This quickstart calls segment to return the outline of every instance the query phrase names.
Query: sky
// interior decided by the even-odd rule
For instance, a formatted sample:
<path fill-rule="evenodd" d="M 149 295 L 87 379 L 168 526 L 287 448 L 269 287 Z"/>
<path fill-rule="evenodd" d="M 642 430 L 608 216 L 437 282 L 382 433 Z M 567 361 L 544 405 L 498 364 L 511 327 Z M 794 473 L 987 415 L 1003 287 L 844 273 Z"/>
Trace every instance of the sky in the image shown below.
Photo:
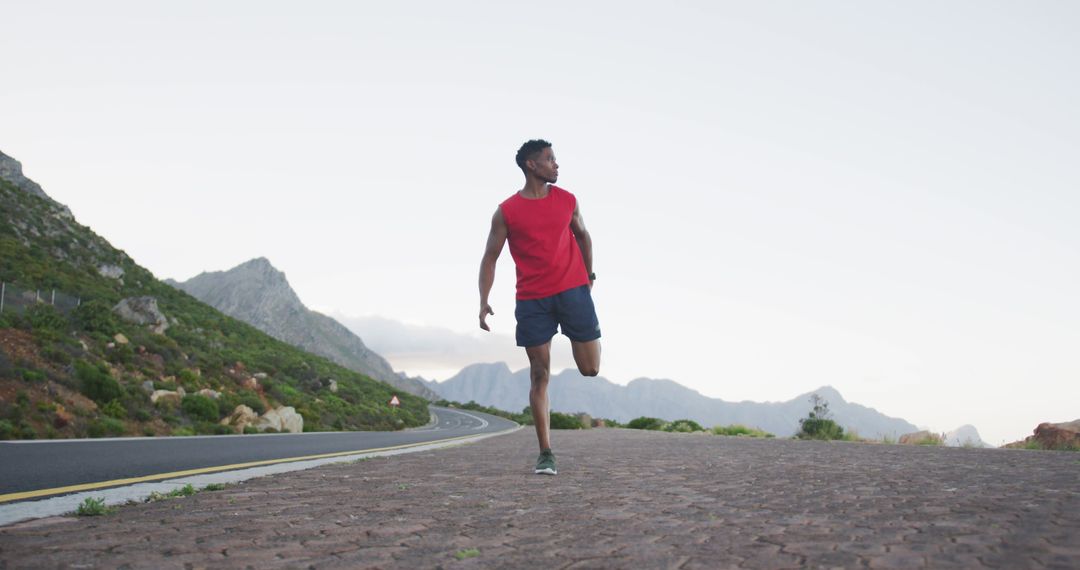
<path fill-rule="evenodd" d="M 527 138 L 551 140 L 560 166 L 559 185 L 576 194 L 594 243 L 595 299 L 603 333 L 602 376 L 620 384 L 641 377 L 673 379 L 708 396 L 729 400 L 782 401 L 828 383 L 850 400 L 939 432 L 972 423 L 992 445 L 1022 439 L 1039 423 L 1080 418 L 1080 110 L 1080 4 L 1062 2 L 490 2 L 37 2 L 5 0 L 0 8 L 7 26 L 0 38 L 0 150 L 23 162 L 25 173 L 90 227 L 159 277 L 182 280 L 263 256 L 284 272 L 305 305 L 386 338 L 364 338 L 398 369 L 443 380 L 471 361 L 507 360 L 516 369 L 525 366 L 524 352 L 513 346 L 514 267 L 505 249 L 496 272 L 491 335 L 478 330 L 477 270 L 493 211 L 524 182 L 512 156 Z M 554 342 L 554 369 L 572 365 L 565 337 Z"/>

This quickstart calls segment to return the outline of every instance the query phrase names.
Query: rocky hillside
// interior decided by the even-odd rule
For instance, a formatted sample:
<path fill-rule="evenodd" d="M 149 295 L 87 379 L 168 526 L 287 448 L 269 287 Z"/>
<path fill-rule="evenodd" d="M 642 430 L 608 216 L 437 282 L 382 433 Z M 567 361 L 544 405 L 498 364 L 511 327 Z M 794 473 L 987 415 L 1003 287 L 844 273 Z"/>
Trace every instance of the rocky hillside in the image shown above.
<path fill-rule="evenodd" d="M 256 258 L 227 271 L 205 272 L 184 282 L 166 281 L 228 315 L 246 322 L 273 337 L 305 350 L 325 357 L 341 365 L 430 400 L 435 400 L 439 397 L 424 384 L 414 379 L 405 378 L 394 372 L 386 360 L 368 348 L 360 338 L 334 319 L 309 309 L 304 305 L 289 284 L 284 273 L 274 268 L 266 258 Z"/>
<path fill-rule="evenodd" d="M 3 293 L 0 314 L 0 438 L 67 437 L 317 430 L 394 429 L 425 424 L 429 417 L 425 399 L 402 393 L 400 410 L 387 405 L 396 389 L 320 357 L 300 350 L 227 315 L 162 282 L 87 227 L 78 224 L 67 209 L 49 198 L 38 186 L 24 176 L 18 162 L 3 155 L 0 183 L 0 279 Z"/>
<path fill-rule="evenodd" d="M 855 430 L 861 437 L 870 438 L 896 437 L 917 430 L 916 426 L 904 420 L 886 416 L 871 408 L 845 401 L 838 391 L 827 386 L 785 402 L 772 403 L 744 402 L 730 402 L 708 397 L 670 380 L 637 379 L 624 386 L 615 384 L 601 377 L 583 377 L 576 370 L 568 369 L 552 377 L 549 387 L 551 409 L 567 413 L 584 412 L 596 417 L 610 418 L 622 422 L 643 416 L 655 417 L 667 420 L 691 419 L 707 426 L 737 424 L 756 427 L 781 436 L 793 435 L 799 428 L 798 420 L 806 416 L 811 407 L 809 396 L 815 392 L 827 401 L 836 421 L 846 428 Z M 528 405 L 529 377 L 528 368 L 513 373 L 504 363 L 471 365 L 444 382 L 428 384 L 447 400 L 462 402 L 474 401 L 480 404 L 517 412 Z"/>

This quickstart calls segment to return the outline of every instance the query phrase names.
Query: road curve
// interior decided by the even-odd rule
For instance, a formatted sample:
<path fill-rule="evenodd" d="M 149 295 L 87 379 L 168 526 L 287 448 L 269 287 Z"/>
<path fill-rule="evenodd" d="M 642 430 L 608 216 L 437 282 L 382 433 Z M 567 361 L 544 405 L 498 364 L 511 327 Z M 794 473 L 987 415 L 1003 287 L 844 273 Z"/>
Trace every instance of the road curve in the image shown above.
<path fill-rule="evenodd" d="M 513 422 L 487 414 L 430 406 L 436 422 L 422 428 L 392 432 L 317 432 L 297 434 L 269 434 L 226 436 L 159 437 L 65 440 L 0 441 L 0 503 L 12 500 L 4 495 L 91 483 L 103 482 L 264 461 L 309 458 L 314 455 L 344 453 L 431 442 L 503 431 L 517 426 Z"/>

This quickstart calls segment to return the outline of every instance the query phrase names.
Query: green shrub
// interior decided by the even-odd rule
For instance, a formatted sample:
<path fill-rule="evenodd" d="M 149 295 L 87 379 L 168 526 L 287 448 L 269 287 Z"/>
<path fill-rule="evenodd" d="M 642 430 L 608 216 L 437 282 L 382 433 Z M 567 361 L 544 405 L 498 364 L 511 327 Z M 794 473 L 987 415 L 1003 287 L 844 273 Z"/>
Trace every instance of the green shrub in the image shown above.
<path fill-rule="evenodd" d="M 728 426 L 716 426 L 712 428 L 712 433 L 716 435 L 757 437 L 771 438 L 775 436 L 757 428 L 752 428 L 737 424 L 733 424 Z"/>
<path fill-rule="evenodd" d="M 42 356 L 51 362 L 62 365 L 67 365 L 71 363 L 72 359 L 71 355 L 61 348 L 50 346 L 46 346 L 42 351 Z"/>
<path fill-rule="evenodd" d="M 31 328 L 35 331 L 50 331 L 56 333 L 62 332 L 68 328 L 68 324 L 67 320 L 56 308 L 48 304 L 40 303 L 34 305 L 26 311 L 26 319 Z"/>
<path fill-rule="evenodd" d="M 812 418 L 805 418 L 800 421 L 801 428 L 797 435 L 798 439 L 838 440 L 844 438 L 843 428 L 834 421 L 830 419 Z"/>
<path fill-rule="evenodd" d="M 661 430 L 666 423 L 663 419 L 642 416 L 634 419 L 629 422 L 626 427 L 631 429 L 650 430 Z"/>
<path fill-rule="evenodd" d="M 8 420 L 4 419 L 0 419 L 0 440 L 5 440 L 14 439 L 16 432 L 15 426 Z"/>
<path fill-rule="evenodd" d="M 188 385 L 193 386 L 197 386 L 201 377 L 196 375 L 194 371 L 184 368 L 186 369 L 181 369 L 177 375 L 177 379 L 187 388 Z"/>
<path fill-rule="evenodd" d="M 76 516 L 100 516 L 108 514 L 114 510 L 106 506 L 104 497 L 98 498 L 87 497 L 82 503 L 78 505 L 76 512 Z"/>
<path fill-rule="evenodd" d="M 668 423 L 663 429 L 664 431 L 673 432 L 678 432 L 687 433 L 704 431 L 704 429 L 701 425 L 694 421 L 689 419 L 681 419 Z"/>
<path fill-rule="evenodd" d="M 149 411 L 140 408 L 135 411 L 133 415 L 135 420 L 141 422 L 146 422 L 151 420 L 152 416 Z"/>
<path fill-rule="evenodd" d="M 210 422 L 216 421 L 219 416 L 219 410 L 215 401 L 206 396 L 194 394 L 185 396 L 182 401 L 181 407 L 185 414 L 194 419 Z"/>
<path fill-rule="evenodd" d="M 134 355 L 134 351 L 129 344 L 119 344 L 110 349 L 108 349 L 106 353 L 106 358 L 110 363 L 125 365 L 132 363 Z"/>
<path fill-rule="evenodd" d="M 29 424 L 24 421 L 19 423 L 18 430 L 18 435 L 20 439 L 27 440 L 32 440 L 37 438 L 37 434 L 33 427 Z"/>
<path fill-rule="evenodd" d="M 124 423 L 117 419 L 109 417 L 103 417 L 92 423 L 88 429 L 88 434 L 90 438 L 113 437 L 124 435 L 125 428 Z"/>
<path fill-rule="evenodd" d="M 124 392 L 118 382 L 109 374 L 108 369 L 102 366 L 95 366 L 81 359 L 75 362 L 76 376 L 80 382 L 82 393 L 99 404 L 103 404 L 121 397 Z"/>
<path fill-rule="evenodd" d="M 73 314 L 76 325 L 84 331 L 101 333 L 110 336 L 117 331 L 117 320 L 108 303 L 98 299 L 94 299 L 81 304 L 76 309 Z"/>
<path fill-rule="evenodd" d="M 582 423 L 578 417 L 568 414 L 556 412 L 550 412 L 550 429 L 582 429 L 583 427 Z"/>
<path fill-rule="evenodd" d="M 843 428 L 834 421 L 828 417 L 830 413 L 827 402 L 817 394 L 813 394 L 810 398 L 812 405 L 812 410 L 808 413 L 808 417 L 800 419 L 800 430 L 795 436 L 800 439 L 835 440 L 845 439 Z"/>
<path fill-rule="evenodd" d="M 117 400 L 113 400 L 102 407 L 102 412 L 107 416 L 117 419 L 127 419 L 127 411 L 121 403 Z"/>

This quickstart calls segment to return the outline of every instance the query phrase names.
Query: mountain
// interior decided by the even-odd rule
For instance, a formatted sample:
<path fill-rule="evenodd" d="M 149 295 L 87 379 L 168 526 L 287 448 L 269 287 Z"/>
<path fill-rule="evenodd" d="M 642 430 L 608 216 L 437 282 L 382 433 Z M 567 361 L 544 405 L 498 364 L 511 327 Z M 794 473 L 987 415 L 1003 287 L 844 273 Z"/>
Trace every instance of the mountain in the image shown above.
<path fill-rule="evenodd" d="M 976 428 L 971 425 L 963 425 L 956 429 L 945 434 L 944 441 L 944 445 L 952 447 L 975 447 L 979 448 L 992 447 L 984 442 L 981 438 Z"/>
<path fill-rule="evenodd" d="M 299 350 L 223 313 L 160 281 L 121 250 L 76 221 L 67 208 L 46 196 L 38 185 L 24 176 L 18 162 L 0 153 L 0 323 L 0 439 L 118 435 L 214 434 L 243 428 L 238 423 L 228 427 L 218 423 L 246 405 L 244 420 L 278 418 L 277 429 L 297 430 L 396 429 L 424 424 L 430 419 L 425 399 L 400 393 L 401 408 L 387 406 L 396 389 L 316 355 Z"/>
<path fill-rule="evenodd" d="M 184 282 L 165 281 L 228 315 L 246 322 L 277 339 L 302 349 L 325 357 L 341 365 L 406 391 L 435 401 L 439 397 L 422 382 L 395 373 L 385 359 L 368 348 L 360 338 L 334 319 L 309 309 L 304 305 L 289 284 L 284 273 L 274 268 L 266 258 L 259 257 L 227 271 L 205 272 Z"/>
<path fill-rule="evenodd" d="M 570 413 L 585 412 L 596 417 L 610 418 L 623 422 L 642 416 L 658 417 L 666 420 L 691 419 L 706 426 L 736 424 L 757 427 L 781 436 L 791 435 L 798 431 L 800 418 L 806 417 L 811 407 L 809 399 L 814 392 L 826 400 L 835 420 L 847 429 L 853 429 L 862 437 L 875 438 L 892 437 L 918 430 L 916 426 L 904 420 L 887 416 L 871 408 L 845 401 L 839 392 L 829 386 L 798 396 L 790 401 L 777 403 L 731 402 L 710 398 L 670 380 L 639 378 L 622 387 L 601 377 L 585 377 L 572 368 L 551 377 L 548 390 L 552 410 Z M 462 402 L 474 401 L 481 404 L 515 412 L 528 406 L 529 370 L 523 369 L 513 373 L 504 362 L 468 366 L 449 380 L 428 384 L 447 400 Z"/>

